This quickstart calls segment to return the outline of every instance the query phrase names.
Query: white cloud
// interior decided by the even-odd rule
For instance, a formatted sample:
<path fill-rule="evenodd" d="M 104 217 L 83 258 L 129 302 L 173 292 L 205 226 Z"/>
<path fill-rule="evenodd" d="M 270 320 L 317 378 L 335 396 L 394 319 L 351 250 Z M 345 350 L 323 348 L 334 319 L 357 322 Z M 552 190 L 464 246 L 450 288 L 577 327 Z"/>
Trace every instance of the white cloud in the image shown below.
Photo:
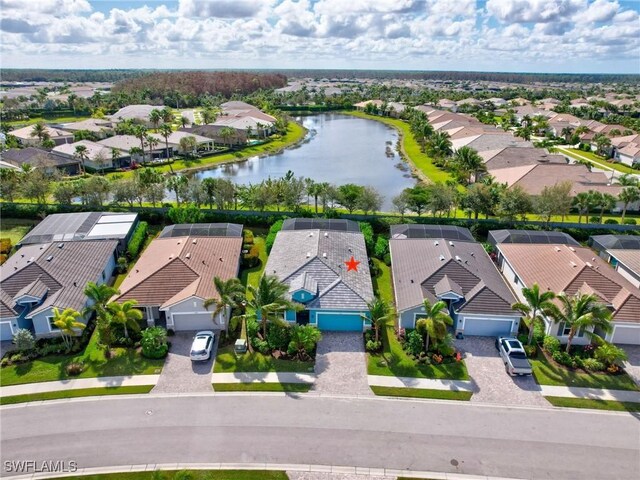
<path fill-rule="evenodd" d="M 586 6 L 586 0 L 488 0 L 486 6 L 487 11 L 499 20 L 503 22 L 511 23 L 515 22 L 520 23 L 542 23 L 565 19 L 571 16 Z"/>

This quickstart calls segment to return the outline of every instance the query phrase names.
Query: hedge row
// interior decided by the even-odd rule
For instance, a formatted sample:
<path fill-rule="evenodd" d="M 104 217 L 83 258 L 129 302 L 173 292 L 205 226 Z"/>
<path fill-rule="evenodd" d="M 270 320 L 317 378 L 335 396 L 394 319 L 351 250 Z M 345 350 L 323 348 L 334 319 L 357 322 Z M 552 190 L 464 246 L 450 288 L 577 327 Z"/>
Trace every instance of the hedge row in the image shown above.
<path fill-rule="evenodd" d="M 127 247 L 127 251 L 128 255 L 131 260 L 135 259 L 143 246 L 147 236 L 148 223 L 144 221 L 138 222 L 138 224 L 129 242 Z"/>

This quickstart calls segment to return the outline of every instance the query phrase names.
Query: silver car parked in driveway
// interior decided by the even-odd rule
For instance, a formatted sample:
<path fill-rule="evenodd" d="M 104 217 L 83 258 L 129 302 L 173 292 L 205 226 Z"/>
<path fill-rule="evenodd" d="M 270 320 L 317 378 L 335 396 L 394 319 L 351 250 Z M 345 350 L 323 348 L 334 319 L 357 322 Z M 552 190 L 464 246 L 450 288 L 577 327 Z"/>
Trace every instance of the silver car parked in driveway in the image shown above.
<path fill-rule="evenodd" d="M 191 347 L 190 354 L 191 361 L 205 361 L 210 358 L 212 349 L 215 339 L 215 335 L 213 331 L 201 331 L 196 334 Z"/>

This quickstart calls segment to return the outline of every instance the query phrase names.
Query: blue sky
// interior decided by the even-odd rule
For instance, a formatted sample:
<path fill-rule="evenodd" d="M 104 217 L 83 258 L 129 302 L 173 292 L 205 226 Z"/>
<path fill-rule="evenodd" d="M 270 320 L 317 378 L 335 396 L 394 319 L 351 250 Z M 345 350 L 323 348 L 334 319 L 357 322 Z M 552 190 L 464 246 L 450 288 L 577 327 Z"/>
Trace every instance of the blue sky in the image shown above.
<path fill-rule="evenodd" d="M 0 45 L 3 67 L 74 68 L 312 68 L 521 71 L 554 72 L 640 73 L 640 0 L 372 0 L 94 0 L 0 0 Z"/>

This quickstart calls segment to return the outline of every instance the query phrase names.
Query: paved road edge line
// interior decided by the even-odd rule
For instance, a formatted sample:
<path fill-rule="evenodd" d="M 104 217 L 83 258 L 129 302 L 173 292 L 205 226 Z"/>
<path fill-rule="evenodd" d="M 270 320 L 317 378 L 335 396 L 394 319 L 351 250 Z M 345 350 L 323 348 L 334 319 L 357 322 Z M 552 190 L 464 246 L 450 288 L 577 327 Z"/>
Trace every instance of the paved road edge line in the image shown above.
<path fill-rule="evenodd" d="M 412 478 L 427 478 L 435 480 L 523 480 L 518 478 L 506 477 L 499 477 L 451 472 L 416 471 L 408 470 L 330 465 L 292 464 L 251 463 L 171 463 L 169 464 L 151 464 L 129 465 L 106 467 L 96 467 L 79 469 L 75 472 L 65 472 L 55 473 L 47 472 L 7 477 L 16 480 L 29 480 L 105 474 L 129 472 L 144 472 L 160 470 L 253 470 L 292 471 L 359 475 L 366 477 L 371 475 L 396 477 L 401 476 Z"/>

